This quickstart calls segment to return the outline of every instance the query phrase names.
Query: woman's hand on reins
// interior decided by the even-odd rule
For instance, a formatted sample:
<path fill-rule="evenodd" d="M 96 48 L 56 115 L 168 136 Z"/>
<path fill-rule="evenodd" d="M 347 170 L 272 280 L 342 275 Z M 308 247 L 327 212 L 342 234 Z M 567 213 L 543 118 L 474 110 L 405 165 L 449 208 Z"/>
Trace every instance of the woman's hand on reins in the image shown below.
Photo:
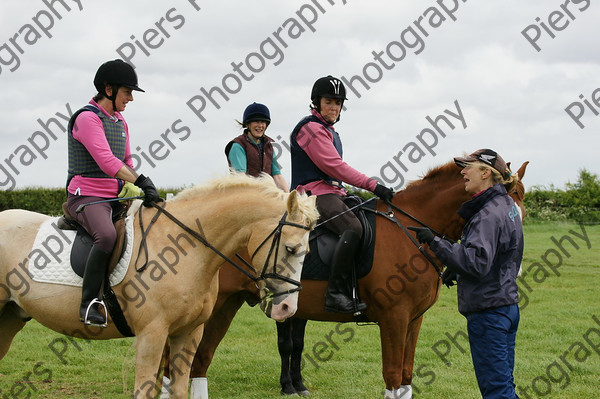
<path fill-rule="evenodd" d="M 377 184 L 375 189 L 374 189 L 373 193 L 383 200 L 389 202 L 392 200 L 394 194 L 393 190 L 380 184 Z"/>
<path fill-rule="evenodd" d="M 426 227 L 422 227 L 408 226 L 408 229 L 416 232 L 416 235 L 417 239 L 420 243 L 424 243 L 429 244 L 435 237 L 433 233 L 430 229 Z"/>

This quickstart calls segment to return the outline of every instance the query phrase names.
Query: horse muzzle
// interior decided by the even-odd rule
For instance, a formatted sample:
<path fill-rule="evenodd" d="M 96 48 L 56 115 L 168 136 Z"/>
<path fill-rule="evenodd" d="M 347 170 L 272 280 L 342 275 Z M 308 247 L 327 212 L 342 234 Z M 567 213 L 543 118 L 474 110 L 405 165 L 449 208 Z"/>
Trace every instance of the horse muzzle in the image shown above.
<path fill-rule="evenodd" d="M 297 309 L 298 295 L 298 291 L 296 291 L 276 296 L 269 292 L 267 289 L 261 291 L 261 297 L 260 308 L 267 316 L 277 321 L 281 322 L 293 316 Z"/>

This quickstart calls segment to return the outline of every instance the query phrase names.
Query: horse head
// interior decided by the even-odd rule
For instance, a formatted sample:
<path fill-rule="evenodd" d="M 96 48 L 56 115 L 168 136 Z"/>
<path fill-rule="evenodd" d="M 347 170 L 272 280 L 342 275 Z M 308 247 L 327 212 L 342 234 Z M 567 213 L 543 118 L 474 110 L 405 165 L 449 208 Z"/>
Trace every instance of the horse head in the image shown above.
<path fill-rule="evenodd" d="M 301 288 L 300 282 L 302 266 L 305 256 L 309 250 L 308 242 L 309 232 L 313 229 L 318 217 L 314 196 L 310 197 L 299 193 L 294 190 L 287 197 L 287 211 L 280 220 L 277 226 L 268 235 L 264 231 L 254 231 L 249 241 L 248 249 L 251 254 L 251 260 L 254 265 L 263 265 L 257 283 L 260 293 L 261 303 L 260 307 L 266 315 L 278 321 L 282 321 L 294 315 L 297 309 L 298 293 Z M 268 237 L 258 243 L 258 237 Z"/>
<path fill-rule="evenodd" d="M 521 218 L 524 219 L 526 215 L 525 207 L 524 206 L 525 188 L 522 180 L 525 174 L 526 169 L 529 161 L 525 161 L 516 173 L 517 177 L 518 177 L 518 181 L 516 185 L 513 190 L 508 193 L 513 199 L 518 207 L 521 214 Z M 507 163 L 510 170 L 510 162 Z"/>

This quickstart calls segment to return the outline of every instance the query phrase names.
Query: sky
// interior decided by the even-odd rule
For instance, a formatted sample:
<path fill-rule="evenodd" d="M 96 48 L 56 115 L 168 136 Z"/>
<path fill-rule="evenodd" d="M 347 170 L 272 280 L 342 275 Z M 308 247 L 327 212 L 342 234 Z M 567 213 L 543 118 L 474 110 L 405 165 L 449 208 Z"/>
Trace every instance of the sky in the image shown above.
<path fill-rule="evenodd" d="M 274 139 L 284 178 L 291 181 L 289 134 L 300 119 L 309 113 L 310 91 L 315 79 L 330 74 L 345 81 L 348 99 L 336 128 L 344 144 L 344 159 L 356 169 L 397 191 L 432 168 L 480 148 L 494 148 L 516 171 L 523 162 L 529 161 L 524 186 L 564 187 L 566 182 L 575 182 L 581 169 L 600 174 L 599 146 L 600 110 L 600 54 L 593 38 L 598 36 L 600 8 L 589 0 L 476 1 L 472 0 L 403 1 L 365 0 L 155 1 L 1 0 L 0 7 L 0 190 L 10 190 L 33 186 L 64 187 L 67 166 L 66 123 L 69 116 L 94 96 L 93 78 L 98 67 L 105 61 L 121 58 L 135 66 L 143 93 L 136 93 L 123 114 L 128 123 L 136 170 L 150 177 L 159 188 L 197 185 L 229 173 L 223 147 L 241 132 L 238 123 L 246 106 L 255 101 L 269 106 L 272 122 L 266 133 Z"/>

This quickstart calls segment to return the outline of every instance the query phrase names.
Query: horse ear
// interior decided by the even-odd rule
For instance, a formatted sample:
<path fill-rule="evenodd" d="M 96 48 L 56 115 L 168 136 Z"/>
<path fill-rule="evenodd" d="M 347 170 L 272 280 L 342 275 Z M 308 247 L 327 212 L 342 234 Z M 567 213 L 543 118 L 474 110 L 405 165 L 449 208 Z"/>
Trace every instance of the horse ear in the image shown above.
<path fill-rule="evenodd" d="M 289 215 L 291 219 L 299 219 L 300 217 L 300 210 L 298 202 L 298 194 L 296 190 L 292 190 L 289 194 L 287 202 L 287 207 L 288 215 Z"/>
<path fill-rule="evenodd" d="M 518 174 L 519 180 L 522 180 L 525 174 L 526 168 L 529 162 L 530 161 L 525 161 L 527 162 L 524 162 L 517 172 Z"/>

